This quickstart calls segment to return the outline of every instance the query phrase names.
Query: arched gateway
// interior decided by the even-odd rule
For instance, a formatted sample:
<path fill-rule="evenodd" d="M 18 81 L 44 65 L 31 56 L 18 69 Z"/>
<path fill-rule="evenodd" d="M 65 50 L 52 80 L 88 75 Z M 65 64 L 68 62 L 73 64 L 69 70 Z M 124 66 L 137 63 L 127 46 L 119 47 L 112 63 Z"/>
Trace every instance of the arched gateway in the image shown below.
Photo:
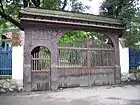
<path fill-rule="evenodd" d="M 96 16 L 89 14 L 84 14 L 68 12 L 57 11 L 38 9 L 31 8 L 27 8 L 20 11 L 20 16 L 21 24 L 24 29 L 25 33 L 24 48 L 24 89 L 25 91 L 38 90 L 46 90 L 50 89 L 55 90 L 61 87 L 89 86 L 100 85 L 115 84 L 121 82 L 121 73 L 119 53 L 119 37 L 122 36 L 123 28 L 123 24 L 119 21 L 114 19 Z M 79 38 L 72 40 L 72 42 L 61 41 L 61 43 L 59 43 L 64 36 L 70 32 L 77 31 L 82 31 L 86 32 L 83 34 L 88 34 L 83 38 Z M 39 58 L 39 52 L 43 50 L 38 46 L 43 46 L 48 49 L 48 54 L 47 58 L 43 57 Z M 48 63 L 44 63 L 48 58 L 50 63 L 48 68 Z M 96 36 L 92 35 L 94 30 L 95 33 L 102 33 L 100 34 L 96 34 Z M 101 39 L 99 38 L 101 35 L 106 36 Z M 38 53 L 36 56 L 36 52 Z"/>

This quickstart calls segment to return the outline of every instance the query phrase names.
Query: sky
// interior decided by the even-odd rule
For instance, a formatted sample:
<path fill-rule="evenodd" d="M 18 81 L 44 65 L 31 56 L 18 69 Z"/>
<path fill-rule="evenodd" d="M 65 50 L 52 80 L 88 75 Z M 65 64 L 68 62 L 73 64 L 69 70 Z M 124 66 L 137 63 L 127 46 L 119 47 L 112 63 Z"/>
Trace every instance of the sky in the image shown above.
<path fill-rule="evenodd" d="M 104 0 L 91 0 L 93 1 L 85 0 L 78 0 L 84 3 L 83 4 L 87 5 L 91 7 L 89 10 L 88 10 L 84 12 L 89 13 L 97 15 L 99 14 L 99 8 Z M 140 7 L 140 0 L 139 3 L 138 7 Z"/>
<path fill-rule="evenodd" d="M 86 0 L 81 0 L 79 1 L 84 2 L 82 3 L 91 7 L 90 9 L 85 12 L 87 13 L 91 13 L 97 15 L 99 14 L 99 8 L 103 1 L 104 0 L 94 0 L 90 1 Z"/>

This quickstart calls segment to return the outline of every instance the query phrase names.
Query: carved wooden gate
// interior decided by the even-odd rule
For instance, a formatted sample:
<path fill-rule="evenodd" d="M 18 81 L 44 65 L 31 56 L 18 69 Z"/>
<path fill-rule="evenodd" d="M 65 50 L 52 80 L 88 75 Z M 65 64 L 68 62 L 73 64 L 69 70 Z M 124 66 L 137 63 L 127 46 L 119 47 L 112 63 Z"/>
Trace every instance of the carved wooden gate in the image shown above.
<path fill-rule="evenodd" d="M 58 90 L 58 84 L 61 88 L 61 86 L 68 87 L 73 85 L 77 86 L 84 86 L 98 84 L 106 84 L 121 83 L 121 69 L 120 65 L 119 46 L 119 37 L 123 36 L 124 26 L 121 21 L 109 18 L 102 17 L 89 14 L 81 14 L 69 12 L 57 11 L 39 9 L 31 8 L 25 8 L 20 11 L 20 23 L 25 32 L 24 43 L 24 64 L 23 68 L 24 76 L 23 80 L 24 82 L 24 91 L 30 91 L 34 89 L 40 89 L 39 83 L 43 82 L 44 85 L 49 80 L 50 72 L 48 73 L 46 69 L 40 70 L 41 69 L 35 70 L 31 69 L 31 63 L 30 50 L 35 46 L 41 45 L 42 46 L 48 46 L 51 50 L 51 60 L 52 58 L 51 65 L 51 90 Z M 100 43 L 100 40 L 98 40 L 98 47 L 94 46 L 94 44 L 90 44 L 90 42 L 94 43 L 94 40 L 88 42 L 89 46 L 84 46 L 81 42 L 81 44 L 77 43 L 74 47 L 72 42 L 71 46 L 68 42 L 63 44 L 67 46 L 64 46 L 59 45 L 59 48 L 58 48 L 57 44 L 60 38 L 65 33 L 73 30 L 94 31 L 103 33 L 110 38 L 114 46 L 111 46 L 110 42 L 106 43 Z M 44 83 L 44 76 L 38 76 L 41 75 L 49 74 L 48 79 Z M 35 59 L 32 59 L 32 66 L 34 65 Z M 69 39 L 75 39 L 72 35 Z M 40 58 L 37 62 L 37 66 L 39 64 Z M 102 45 L 107 45 L 105 46 L 100 47 Z M 59 56 L 58 53 L 58 49 L 59 49 Z M 45 73 L 41 73 L 45 71 Z M 57 62 L 59 65 L 58 67 Z M 65 43 L 65 38 L 64 41 Z"/>
<path fill-rule="evenodd" d="M 31 76 L 32 74 L 31 80 L 32 78 L 31 82 L 32 80 L 32 89 L 33 91 L 44 90 L 48 90 L 50 89 L 51 81 L 51 54 L 49 50 L 47 48 L 43 47 L 36 47 L 32 52 L 32 56 L 31 63 L 32 69 Z"/>
<path fill-rule="evenodd" d="M 72 40 L 68 39 L 70 40 L 62 42 L 59 45 L 59 69 L 58 67 L 59 73 L 59 87 L 69 87 L 84 86 L 101 85 L 114 84 L 115 82 L 114 60 L 114 47 L 112 42 L 109 38 L 104 35 L 98 35 L 102 37 L 100 37 L 91 35 L 90 36 L 86 35 L 88 36 L 84 38 L 80 38 L 78 37 Z"/>

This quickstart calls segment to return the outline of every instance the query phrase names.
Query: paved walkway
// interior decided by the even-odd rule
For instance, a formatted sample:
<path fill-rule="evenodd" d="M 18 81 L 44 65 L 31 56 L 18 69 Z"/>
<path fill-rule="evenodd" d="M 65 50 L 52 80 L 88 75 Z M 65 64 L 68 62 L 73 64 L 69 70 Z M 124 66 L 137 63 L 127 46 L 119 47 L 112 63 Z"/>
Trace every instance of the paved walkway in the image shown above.
<path fill-rule="evenodd" d="M 140 105 L 140 85 L 131 86 L 129 85 L 127 86 L 119 87 L 112 87 L 108 86 L 102 87 L 82 88 L 77 88 L 60 90 L 56 92 L 37 92 L 27 93 L 23 93 L 8 95 L 1 95 L 0 98 L 0 105 Z"/>

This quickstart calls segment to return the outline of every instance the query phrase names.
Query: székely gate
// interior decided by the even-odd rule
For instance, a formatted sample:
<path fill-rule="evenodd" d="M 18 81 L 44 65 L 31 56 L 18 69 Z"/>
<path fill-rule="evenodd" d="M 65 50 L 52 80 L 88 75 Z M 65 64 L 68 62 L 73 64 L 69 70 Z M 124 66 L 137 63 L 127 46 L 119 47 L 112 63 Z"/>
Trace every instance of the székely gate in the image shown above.
<path fill-rule="evenodd" d="M 116 84 L 121 82 L 121 73 L 119 53 L 119 37 L 122 36 L 123 28 L 123 24 L 119 21 L 114 19 L 96 16 L 89 14 L 82 14 L 67 12 L 47 10 L 30 8 L 25 9 L 20 11 L 20 16 L 21 24 L 24 29 L 25 33 L 24 48 L 24 91 L 41 90 L 55 90 L 61 87 L 89 86 L 100 85 Z M 80 37 L 75 37 L 74 33 L 79 33 Z M 68 35 L 70 39 L 68 40 L 65 39 Z"/>

